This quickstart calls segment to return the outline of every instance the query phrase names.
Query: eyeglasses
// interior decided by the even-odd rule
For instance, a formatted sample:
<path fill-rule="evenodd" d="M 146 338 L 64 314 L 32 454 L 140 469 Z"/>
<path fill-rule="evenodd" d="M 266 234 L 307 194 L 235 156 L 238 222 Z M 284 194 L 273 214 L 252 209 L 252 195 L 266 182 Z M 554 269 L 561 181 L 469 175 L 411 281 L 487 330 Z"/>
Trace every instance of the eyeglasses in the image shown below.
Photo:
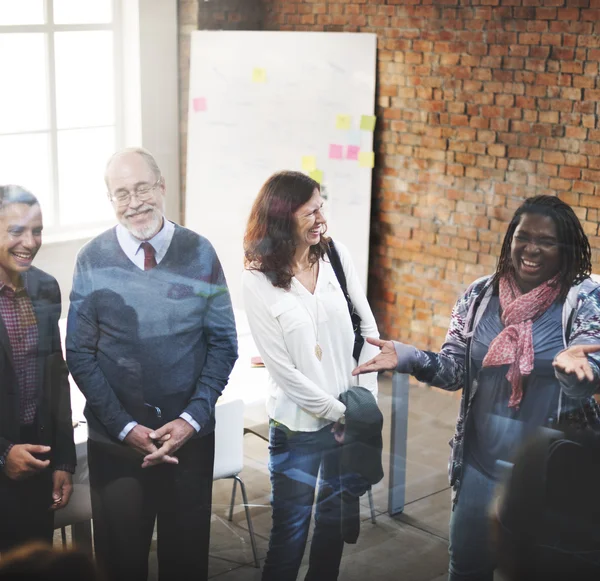
<path fill-rule="evenodd" d="M 153 195 L 153 190 L 161 183 L 162 177 L 161 175 L 153 185 L 147 186 L 141 186 L 137 188 L 132 192 L 125 190 L 119 190 L 115 195 L 108 194 L 109 199 L 114 202 L 119 206 L 128 206 L 133 196 L 135 196 L 140 202 L 146 202 L 152 199 Z"/>

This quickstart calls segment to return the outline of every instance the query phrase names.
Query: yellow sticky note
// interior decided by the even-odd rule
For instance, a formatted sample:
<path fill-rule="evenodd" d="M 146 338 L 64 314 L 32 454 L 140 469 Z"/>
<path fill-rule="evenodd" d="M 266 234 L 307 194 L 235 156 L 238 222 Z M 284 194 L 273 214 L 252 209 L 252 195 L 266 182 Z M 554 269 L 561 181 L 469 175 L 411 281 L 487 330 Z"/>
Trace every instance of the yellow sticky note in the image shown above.
<path fill-rule="evenodd" d="M 314 170 L 309 172 L 309 177 L 310 177 L 318 183 L 321 184 L 323 180 L 323 171 L 321 170 L 316 169 Z"/>
<path fill-rule="evenodd" d="M 266 81 L 266 70 L 263 68 L 255 68 L 253 69 L 252 78 L 252 82 L 255 83 L 265 83 Z"/>
<path fill-rule="evenodd" d="M 374 168 L 374 152 L 370 151 L 371 152 L 359 152 L 358 157 L 359 166 L 367 168 Z"/>
<path fill-rule="evenodd" d="M 376 117 L 374 116 L 364 115 L 361 117 L 360 128 L 361 130 L 368 131 L 374 131 L 375 126 L 376 122 Z"/>
<path fill-rule="evenodd" d="M 338 114 L 336 118 L 336 128 L 340 130 L 350 130 L 351 126 L 351 117 L 350 115 L 342 114 Z"/>
<path fill-rule="evenodd" d="M 302 170 L 306 172 L 310 172 L 316 170 L 316 156 L 312 155 L 308 155 L 306 156 L 302 156 Z"/>

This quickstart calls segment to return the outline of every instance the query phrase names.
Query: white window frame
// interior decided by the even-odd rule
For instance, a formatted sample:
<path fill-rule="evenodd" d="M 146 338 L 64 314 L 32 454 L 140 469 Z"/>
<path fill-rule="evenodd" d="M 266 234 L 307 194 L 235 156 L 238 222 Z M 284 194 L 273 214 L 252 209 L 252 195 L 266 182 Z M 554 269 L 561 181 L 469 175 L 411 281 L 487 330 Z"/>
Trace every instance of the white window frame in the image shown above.
<path fill-rule="evenodd" d="M 94 223 L 90 222 L 65 226 L 60 225 L 60 204 L 58 166 L 58 137 L 56 95 L 55 44 L 54 34 L 58 32 L 73 31 L 113 31 L 114 101 L 115 117 L 114 121 L 115 135 L 114 151 L 122 147 L 125 139 L 124 118 L 123 55 L 123 28 L 121 0 L 112 0 L 112 22 L 100 24 L 54 24 L 54 0 L 45 0 L 45 24 L 11 25 L 0 25 L 0 34 L 23 33 L 45 33 L 47 74 L 46 87 L 46 97 L 49 113 L 49 129 L 4 133 L 0 131 L 2 135 L 48 134 L 50 141 L 50 161 L 51 181 L 50 188 L 53 207 L 54 225 L 44 228 L 44 242 L 56 242 L 92 236 L 114 224 L 114 220 L 105 220 Z M 82 202 L 82 212 L 86 205 Z M 93 126 L 100 128 L 110 126 Z"/>

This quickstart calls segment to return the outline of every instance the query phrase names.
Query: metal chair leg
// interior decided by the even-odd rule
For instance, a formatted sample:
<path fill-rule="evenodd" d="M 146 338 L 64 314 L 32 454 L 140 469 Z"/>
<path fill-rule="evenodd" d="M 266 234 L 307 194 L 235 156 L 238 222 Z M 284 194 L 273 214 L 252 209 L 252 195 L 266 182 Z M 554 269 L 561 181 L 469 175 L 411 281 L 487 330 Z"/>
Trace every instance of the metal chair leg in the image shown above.
<path fill-rule="evenodd" d="M 242 479 L 237 475 L 233 477 L 235 481 L 239 482 L 242 494 L 243 501 L 245 510 L 251 544 L 256 568 L 260 567 L 256 545 L 253 527 L 250 514 L 245 486 L 245 485 Z"/>
<path fill-rule="evenodd" d="M 234 476 L 233 479 L 233 484 L 232 493 L 229 512 L 228 520 L 232 522 L 233 511 L 235 500 L 237 484 L 237 480 Z"/>
<path fill-rule="evenodd" d="M 371 517 L 371 522 L 376 525 L 376 519 L 373 500 L 372 491 L 370 488 L 367 492 L 368 492 L 368 497 L 370 509 Z"/>

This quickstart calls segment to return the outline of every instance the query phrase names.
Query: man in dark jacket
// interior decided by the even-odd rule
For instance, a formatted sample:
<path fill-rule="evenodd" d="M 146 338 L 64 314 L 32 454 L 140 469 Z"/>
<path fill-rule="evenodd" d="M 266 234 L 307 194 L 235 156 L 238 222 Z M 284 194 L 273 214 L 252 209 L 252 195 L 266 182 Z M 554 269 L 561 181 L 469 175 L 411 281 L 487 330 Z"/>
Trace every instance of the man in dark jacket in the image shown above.
<path fill-rule="evenodd" d="M 42 217 L 38 201 L 32 194 L 17 186 L 0 186 L 0 552 L 32 539 L 51 541 L 53 534 L 53 511 L 67 506 L 72 490 L 72 476 L 76 462 L 71 415 L 68 375 L 62 354 L 58 325 L 61 309 L 60 291 L 55 278 L 30 266 L 41 245 Z"/>

